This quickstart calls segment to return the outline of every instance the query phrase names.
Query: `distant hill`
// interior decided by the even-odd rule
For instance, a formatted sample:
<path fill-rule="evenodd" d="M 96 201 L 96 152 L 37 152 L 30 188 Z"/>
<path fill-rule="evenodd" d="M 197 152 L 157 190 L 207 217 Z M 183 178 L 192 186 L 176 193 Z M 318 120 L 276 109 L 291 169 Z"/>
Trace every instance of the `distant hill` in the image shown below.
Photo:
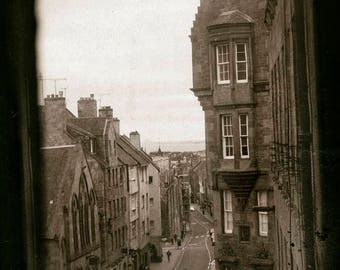
<path fill-rule="evenodd" d="M 174 152 L 179 151 L 177 152 L 193 151 L 191 152 L 201 151 L 205 150 L 205 142 L 203 141 L 179 141 L 159 142 L 155 142 L 146 140 L 142 142 L 142 146 L 144 150 L 148 153 L 155 151 L 158 151 L 159 146 L 160 146 L 162 151 L 167 152 Z"/>

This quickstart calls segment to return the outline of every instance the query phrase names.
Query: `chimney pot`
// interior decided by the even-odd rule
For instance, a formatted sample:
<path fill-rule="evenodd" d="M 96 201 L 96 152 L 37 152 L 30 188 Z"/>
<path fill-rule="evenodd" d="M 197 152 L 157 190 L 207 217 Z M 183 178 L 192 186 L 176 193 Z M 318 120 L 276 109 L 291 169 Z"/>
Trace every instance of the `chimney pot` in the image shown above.
<path fill-rule="evenodd" d="M 63 91 L 59 91 L 59 96 L 62 97 L 63 97 Z"/>

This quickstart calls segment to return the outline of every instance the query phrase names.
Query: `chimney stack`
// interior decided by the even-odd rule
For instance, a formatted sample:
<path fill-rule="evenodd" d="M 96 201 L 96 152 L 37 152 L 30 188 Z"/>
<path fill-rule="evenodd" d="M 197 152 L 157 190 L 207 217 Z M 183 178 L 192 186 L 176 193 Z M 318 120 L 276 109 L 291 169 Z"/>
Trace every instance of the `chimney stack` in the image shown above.
<path fill-rule="evenodd" d="M 140 150 L 141 149 L 140 134 L 139 135 L 138 131 L 133 131 L 135 132 L 130 132 L 130 141 L 136 148 Z"/>
<path fill-rule="evenodd" d="M 112 110 L 111 106 L 102 106 L 99 110 L 99 117 L 108 118 L 112 119 L 113 117 L 113 108 Z"/>
<path fill-rule="evenodd" d="M 94 98 L 94 94 L 90 94 L 90 97 L 81 97 L 78 101 L 78 117 L 81 118 L 90 118 L 97 117 L 97 102 Z"/>
<path fill-rule="evenodd" d="M 63 97 L 59 97 L 58 95 L 50 94 L 52 95 L 47 95 L 47 96 L 44 100 L 44 115 L 43 113 L 44 118 L 42 119 L 44 127 L 44 133 L 46 130 L 46 134 L 51 134 L 55 135 L 63 133 L 66 127 L 66 105 L 65 98 Z"/>
<path fill-rule="evenodd" d="M 113 118 L 113 124 L 115 131 L 117 135 L 120 135 L 120 120 L 117 118 Z"/>

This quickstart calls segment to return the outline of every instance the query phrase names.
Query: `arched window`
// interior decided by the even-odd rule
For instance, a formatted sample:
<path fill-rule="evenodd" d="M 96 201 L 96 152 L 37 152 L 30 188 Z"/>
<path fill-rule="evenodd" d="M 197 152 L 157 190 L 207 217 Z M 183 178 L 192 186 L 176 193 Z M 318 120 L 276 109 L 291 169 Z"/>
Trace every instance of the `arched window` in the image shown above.
<path fill-rule="evenodd" d="M 78 205 L 79 207 L 76 195 L 74 195 L 72 201 L 72 219 L 73 235 L 74 251 L 77 252 L 79 251 L 78 234 L 78 211 L 79 213 Z"/>
<path fill-rule="evenodd" d="M 95 223 L 96 225 L 95 218 L 95 197 L 94 192 L 95 191 L 91 190 L 90 194 L 91 202 L 90 200 L 91 210 L 91 236 L 92 242 L 96 242 L 96 236 Z"/>
<path fill-rule="evenodd" d="M 86 247 L 89 243 L 89 217 L 88 213 L 89 209 L 88 200 L 89 202 L 89 197 L 85 174 L 83 172 L 80 178 L 79 193 L 79 221 L 80 235 L 81 245 L 82 249 Z"/>

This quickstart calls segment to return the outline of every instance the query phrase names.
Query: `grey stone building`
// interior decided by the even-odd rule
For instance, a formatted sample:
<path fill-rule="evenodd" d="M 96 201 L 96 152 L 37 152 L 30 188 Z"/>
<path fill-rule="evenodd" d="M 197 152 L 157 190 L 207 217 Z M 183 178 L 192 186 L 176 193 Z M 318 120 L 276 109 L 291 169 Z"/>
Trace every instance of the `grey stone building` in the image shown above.
<path fill-rule="evenodd" d="M 274 238 L 275 234 L 272 184 L 270 176 L 270 149 L 272 140 L 271 107 L 268 78 L 267 45 L 267 30 L 263 19 L 266 6 L 266 0 L 245 0 L 239 1 L 203 0 L 198 10 L 191 33 L 193 73 L 193 93 L 198 98 L 205 115 L 206 148 L 208 183 L 213 189 L 213 196 L 216 240 L 215 253 L 217 269 L 272 269 L 274 262 Z"/>

